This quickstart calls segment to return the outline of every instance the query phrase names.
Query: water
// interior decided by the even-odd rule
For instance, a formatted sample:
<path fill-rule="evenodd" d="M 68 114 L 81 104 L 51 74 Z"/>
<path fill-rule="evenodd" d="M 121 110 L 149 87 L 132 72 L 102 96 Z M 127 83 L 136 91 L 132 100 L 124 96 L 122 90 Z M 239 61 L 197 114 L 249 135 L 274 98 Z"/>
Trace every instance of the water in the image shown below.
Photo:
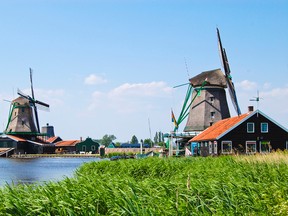
<path fill-rule="evenodd" d="M 52 158 L 38 158 L 22 159 L 4 158 L 0 158 L 0 187 L 6 184 L 20 184 L 43 183 L 49 181 L 58 181 L 63 179 L 66 177 L 72 177 L 77 168 L 82 164 L 86 162 L 94 161 L 98 161 L 102 159 L 92 157 L 90 158 L 83 157 L 75 158 L 54 157 Z"/>

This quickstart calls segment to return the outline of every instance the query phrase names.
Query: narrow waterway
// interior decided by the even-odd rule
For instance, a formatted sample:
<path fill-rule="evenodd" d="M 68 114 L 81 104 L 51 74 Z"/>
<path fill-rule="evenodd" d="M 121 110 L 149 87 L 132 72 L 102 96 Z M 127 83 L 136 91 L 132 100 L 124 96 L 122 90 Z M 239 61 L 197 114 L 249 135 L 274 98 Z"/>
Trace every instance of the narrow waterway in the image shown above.
<path fill-rule="evenodd" d="M 56 157 L 58 158 L 40 158 L 22 159 L 4 158 L 0 158 L 0 188 L 6 184 L 22 184 L 41 183 L 49 181 L 58 181 L 63 179 L 66 177 L 72 177 L 76 169 L 85 162 L 98 161 L 102 159 L 92 157 L 90 158 L 86 157 L 74 158 Z"/>

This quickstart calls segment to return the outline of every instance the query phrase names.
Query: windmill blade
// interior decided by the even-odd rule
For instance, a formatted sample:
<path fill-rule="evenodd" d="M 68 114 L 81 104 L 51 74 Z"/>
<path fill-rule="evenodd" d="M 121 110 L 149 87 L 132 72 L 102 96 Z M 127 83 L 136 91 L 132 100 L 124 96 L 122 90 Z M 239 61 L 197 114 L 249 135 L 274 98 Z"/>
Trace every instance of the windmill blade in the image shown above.
<path fill-rule="evenodd" d="M 30 82 L 31 88 L 32 98 L 35 99 L 34 94 L 33 85 L 32 74 L 32 70 L 33 69 L 29 68 L 30 72 Z"/>
<path fill-rule="evenodd" d="M 29 95 L 25 94 L 19 89 L 17 89 L 17 94 L 24 98 L 29 99 L 27 100 L 31 100 L 31 97 Z"/>
<path fill-rule="evenodd" d="M 234 84 L 232 81 L 231 73 L 229 64 L 226 52 L 222 45 L 219 29 L 217 27 L 217 32 L 219 49 L 221 58 L 222 65 L 224 69 L 225 73 L 226 80 L 229 91 L 229 92 L 233 106 L 234 106 L 235 110 L 239 116 L 241 113 L 241 111 L 238 102 L 235 89 Z"/>
<path fill-rule="evenodd" d="M 37 105 L 36 107 L 35 103 L 33 103 L 34 112 L 36 124 L 37 129 L 36 127 L 36 129 L 39 134 L 40 132 L 39 120 L 38 116 Z"/>
<path fill-rule="evenodd" d="M 35 105 L 37 108 L 37 109 L 49 112 L 50 110 L 50 106 L 49 105 L 42 102 L 41 103 L 37 103 L 37 101 L 36 99 Z"/>

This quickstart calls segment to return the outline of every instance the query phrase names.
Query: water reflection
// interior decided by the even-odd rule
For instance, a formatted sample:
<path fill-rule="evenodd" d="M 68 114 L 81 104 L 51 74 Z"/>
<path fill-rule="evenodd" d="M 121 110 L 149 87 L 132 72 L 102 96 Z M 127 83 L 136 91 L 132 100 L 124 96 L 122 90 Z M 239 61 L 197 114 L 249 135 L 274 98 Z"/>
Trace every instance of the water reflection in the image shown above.
<path fill-rule="evenodd" d="M 83 158 L 85 157 L 77 158 L 67 158 L 60 157 L 56 158 L 30 158 L 20 159 L 4 158 L 0 158 L 0 186 L 7 184 L 18 184 L 42 183 L 48 181 L 57 181 L 65 178 L 66 177 L 72 177 L 75 170 L 82 164 L 86 162 L 95 161 L 99 161 L 99 158 Z"/>

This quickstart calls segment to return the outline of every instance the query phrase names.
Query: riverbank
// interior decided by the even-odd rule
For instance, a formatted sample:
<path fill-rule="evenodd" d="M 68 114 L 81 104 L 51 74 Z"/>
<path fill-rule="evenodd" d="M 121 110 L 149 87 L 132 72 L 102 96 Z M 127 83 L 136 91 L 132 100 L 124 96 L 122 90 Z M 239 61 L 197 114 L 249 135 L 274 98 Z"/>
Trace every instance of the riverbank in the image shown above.
<path fill-rule="evenodd" d="M 23 159 L 27 158 L 31 158 L 46 157 L 71 157 L 76 158 L 81 157 L 79 158 L 84 157 L 100 157 L 100 155 L 98 154 L 16 154 L 12 155 L 11 154 L 11 158 L 23 158 Z"/>
<path fill-rule="evenodd" d="M 288 192 L 287 188 L 288 174 L 287 152 L 278 152 L 265 155 L 265 161 L 262 155 L 238 156 L 174 158 L 150 158 L 135 160 L 106 161 L 86 163 L 77 170 L 74 178 L 68 178 L 59 182 L 52 182 L 39 186 L 23 185 L 15 187 L 5 187 L 0 190 L 0 213 L 14 215 L 121 215 L 287 215 L 288 209 Z"/>

